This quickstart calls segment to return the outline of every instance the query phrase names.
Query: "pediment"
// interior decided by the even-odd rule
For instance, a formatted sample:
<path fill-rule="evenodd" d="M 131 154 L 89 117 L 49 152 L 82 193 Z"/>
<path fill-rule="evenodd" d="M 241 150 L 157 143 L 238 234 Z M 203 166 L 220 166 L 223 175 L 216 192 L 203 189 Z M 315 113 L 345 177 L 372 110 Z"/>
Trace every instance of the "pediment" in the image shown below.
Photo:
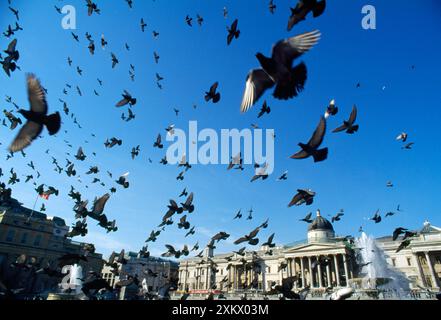
<path fill-rule="evenodd" d="M 332 253 L 343 252 L 346 248 L 345 244 L 341 242 L 335 243 L 317 243 L 303 244 L 288 248 L 284 250 L 284 254 L 306 254 L 311 253 L 315 254 L 326 253 Z"/>

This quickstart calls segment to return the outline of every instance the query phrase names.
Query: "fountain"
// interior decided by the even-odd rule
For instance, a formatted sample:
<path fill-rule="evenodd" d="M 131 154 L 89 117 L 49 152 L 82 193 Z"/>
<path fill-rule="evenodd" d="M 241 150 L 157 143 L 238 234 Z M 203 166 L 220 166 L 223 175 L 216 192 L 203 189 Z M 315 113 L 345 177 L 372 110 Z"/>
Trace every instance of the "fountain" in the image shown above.
<path fill-rule="evenodd" d="M 73 265 L 67 265 L 62 268 L 62 273 L 67 275 L 61 280 L 63 281 L 59 284 L 60 292 L 56 293 L 50 293 L 47 300 L 75 300 L 80 299 L 80 297 L 85 295 L 82 293 L 83 277 L 83 268 L 79 265 L 75 264 Z"/>
<path fill-rule="evenodd" d="M 386 293 L 392 293 L 395 297 L 400 298 L 409 292 L 410 288 L 410 283 L 404 274 L 395 270 L 387 263 L 384 251 L 378 247 L 373 237 L 367 235 L 363 232 L 359 238 L 354 241 L 359 252 L 358 253 L 357 262 L 361 268 L 359 273 L 362 277 L 358 279 L 354 279 L 352 283 L 357 285 L 359 290 L 364 291 L 370 296 L 378 297 L 381 292 L 384 298 Z"/>

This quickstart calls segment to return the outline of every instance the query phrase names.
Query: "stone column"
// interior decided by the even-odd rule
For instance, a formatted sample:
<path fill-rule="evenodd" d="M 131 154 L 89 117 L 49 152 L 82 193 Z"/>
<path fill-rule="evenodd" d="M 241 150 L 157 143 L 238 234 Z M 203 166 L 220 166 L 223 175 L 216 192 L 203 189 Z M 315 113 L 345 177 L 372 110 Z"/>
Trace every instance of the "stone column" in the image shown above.
<path fill-rule="evenodd" d="M 429 268 L 431 274 L 433 285 L 432 287 L 436 289 L 439 289 L 438 280 L 437 280 L 435 272 L 433 267 L 432 262 L 430 258 L 429 252 L 424 252 Z"/>
<path fill-rule="evenodd" d="M 296 258 L 294 257 L 292 261 L 293 270 L 293 274 L 296 278 L 297 276 L 297 271 L 296 262 Z M 295 289 L 297 289 L 298 281 L 298 279 L 296 279 L 294 286 Z"/>
<path fill-rule="evenodd" d="M 233 265 L 233 290 L 237 290 L 237 272 L 236 265 Z"/>
<path fill-rule="evenodd" d="M 331 261 L 328 261 L 328 263 L 326 267 L 327 281 L 327 285 L 328 287 L 332 287 L 332 282 L 330 268 Z"/>
<path fill-rule="evenodd" d="M 335 255 L 334 256 L 334 262 L 335 268 L 336 282 L 338 287 L 340 287 L 340 282 L 339 269 L 338 258 L 338 254 L 337 254 Z"/>
<path fill-rule="evenodd" d="M 283 269 L 282 269 L 278 272 L 279 274 L 278 273 L 279 277 L 279 284 L 281 285 L 282 284 L 283 274 Z"/>
<path fill-rule="evenodd" d="M 313 275 L 312 264 L 311 257 L 307 257 L 308 259 L 309 272 L 309 276 L 310 286 L 311 288 L 314 287 Z"/>
<path fill-rule="evenodd" d="M 206 271 L 206 290 L 209 290 L 211 286 L 210 285 L 210 268 L 211 267 L 207 266 Z"/>
<path fill-rule="evenodd" d="M 300 257 L 300 262 L 301 272 L 302 284 L 302 288 L 305 288 L 306 284 L 305 286 L 305 282 L 304 265 L 304 258 L 302 257 Z"/>
<path fill-rule="evenodd" d="M 318 264 L 318 273 L 319 287 L 322 288 L 323 288 L 323 286 L 322 271 L 321 266 L 322 265 Z"/>
<path fill-rule="evenodd" d="M 186 265 L 185 274 L 184 289 L 185 290 L 188 284 L 188 272 L 189 274 L 188 267 L 188 262 Z"/>
<path fill-rule="evenodd" d="M 347 254 L 343 255 L 344 261 L 344 268 L 346 280 L 346 287 L 350 286 L 349 285 L 349 275 L 348 268 L 347 255 L 345 255 Z"/>
<path fill-rule="evenodd" d="M 423 287 L 427 287 L 427 284 L 423 270 L 420 263 L 420 259 L 417 251 L 414 256 L 418 270 L 420 279 L 421 279 L 421 283 Z"/>

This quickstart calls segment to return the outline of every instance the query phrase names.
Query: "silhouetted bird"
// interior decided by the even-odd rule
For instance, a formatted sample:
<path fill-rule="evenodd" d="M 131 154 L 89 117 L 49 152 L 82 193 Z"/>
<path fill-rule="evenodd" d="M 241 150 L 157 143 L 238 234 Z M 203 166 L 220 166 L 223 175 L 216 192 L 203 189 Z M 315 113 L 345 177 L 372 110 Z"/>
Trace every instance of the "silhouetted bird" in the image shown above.
<path fill-rule="evenodd" d="M 278 99 L 285 100 L 297 96 L 299 92 L 303 90 L 307 77 L 307 72 L 306 65 L 302 63 L 293 68 L 292 65 L 294 60 L 298 58 L 311 49 L 320 39 L 320 32 L 317 30 L 279 41 L 272 49 L 272 57 L 268 58 L 258 52 L 256 56 L 261 65 L 261 69 L 254 69 L 248 75 L 246 82 L 246 86 L 241 106 L 241 111 L 244 112 L 248 111 L 266 91 L 276 85 L 273 96 Z"/>
<path fill-rule="evenodd" d="M 316 129 L 311 138 L 307 144 L 299 143 L 298 145 L 303 149 L 290 157 L 293 159 L 305 159 L 312 156 L 315 162 L 320 162 L 326 160 L 328 155 L 328 148 L 318 149 L 323 142 L 326 131 L 326 121 L 324 117 L 321 117 L 320 121 Z"/>
<path fill-rule="evenodd" d="M 34 75 L 30 74 L 27 77 L 28 96 L 30 104 L 30 111 L 26 110 L 20 109 L 18 113 L 22 114 L 27 121 L 18 134 L 10 146 L 9 150 L 14 153 L 22 150 L 31 144 L 33 140 L 41 134 L 44 126 L 48 129 L 50 135 L 55 135 L 59 130 L 61 126 L 61 118 L 59 113 L 57 112 L 51 115 L 47 116 L 48 107 L 43 89 L 38 79 Z"/>

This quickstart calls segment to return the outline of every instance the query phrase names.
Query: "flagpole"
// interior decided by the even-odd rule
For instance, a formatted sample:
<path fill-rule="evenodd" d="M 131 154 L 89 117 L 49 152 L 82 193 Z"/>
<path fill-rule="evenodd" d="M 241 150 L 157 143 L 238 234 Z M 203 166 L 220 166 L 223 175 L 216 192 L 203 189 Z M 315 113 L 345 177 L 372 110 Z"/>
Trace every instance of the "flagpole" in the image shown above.
<path fill-rule="evenodd" d="M 41 196 L 39 195 L 41 194 L 37 193 L 37 196 L 34 203 L 30 217 L 28 219 L 28 223 L 32 217 L 35 210 L 36 205 L 39 197 Z"/>

